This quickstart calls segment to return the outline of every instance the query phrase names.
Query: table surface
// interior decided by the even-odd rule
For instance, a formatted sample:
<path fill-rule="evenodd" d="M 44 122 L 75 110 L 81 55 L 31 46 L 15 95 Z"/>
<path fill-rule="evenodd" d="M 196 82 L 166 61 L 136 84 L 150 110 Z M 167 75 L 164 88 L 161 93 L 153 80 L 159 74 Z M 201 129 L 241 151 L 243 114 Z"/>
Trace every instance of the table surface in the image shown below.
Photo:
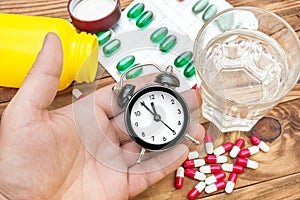
<path fill-rule="evenodd" d="M 234 191 L 229 195 L 222 191 L 211 194 L 201 194 L 200 198 L 207 199 L 271 199 L 300 199 L 300 158 L 300 82 L 299 80 L 297 84 L 287 95 L 268 115 L 278 120 L 282 127 L 282 134 L 270 144 L 271 150 L 268 154 L 262 153 L 255 155 L 252 159 L 258 161 L 260 165 L 257 170 L 248 170 L 244 173 L 240 175 Z M 68 0 L 56 0 L 52 1 L 38 0 L 0 0 L 0 12 L 5 13 L 13 13 L 31 15 L 37 15 L 69 19 L 67 11 L 67 4 Z M 300 38 L 300 0 L 246 0 L 242 1 L 238 0 L 227 0 L 232 6 L 256 6 L 274 12 L 286 20 L 294 29 Z M 174 186 L 174 179 L 175 173 L 171 173 L 167 177 L 144 192 L 135 198 L 135 200 L 166 199 L 185 199 L 188 192 L 197 182 L 186 177 L 184 188 L 180 190 L 176 190 Z M 71 92 L 73 87 L 70 87 L 58 93 L 50 109 L 55 109 L 72 103 Z M 5 108 L 18 89 L 6 88 L 0 88 L 0 117 Z M 225 134 L 219 137 L 216 145 L 221 144 L 225 141 L 234 141 L 238 138 L 243 136 L 249 144 L 249 140 L 244 132 L 236 132 L 235 133 Z M 106 72 L 104 76 L 95 80 L 104 85 L 114 83 L 114 79 Z M 121 0 L 122 9 L 132 2 L 131 0 Z M 200 122 L 206 127 L 210 124 L 204 119 Z"/>

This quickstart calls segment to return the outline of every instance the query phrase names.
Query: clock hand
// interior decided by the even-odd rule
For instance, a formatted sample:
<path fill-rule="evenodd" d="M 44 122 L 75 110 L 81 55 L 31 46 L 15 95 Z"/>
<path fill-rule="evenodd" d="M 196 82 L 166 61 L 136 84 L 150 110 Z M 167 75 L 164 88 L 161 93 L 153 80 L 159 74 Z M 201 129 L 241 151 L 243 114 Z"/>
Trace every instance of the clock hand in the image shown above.
<path fill-rule="evenodd" d="M 145 104 L 144 102 L 140 102 L 142 106 L 144 106 L 151 114 L 155 116 L 156 114 L 151 111 Z"/>
<path fill-rule="evenodd" d="M 160 119 L 160 123 L 161 122 L 169 129 L 174 133 L 176 133 L 175 130 L 174 130 L 163 121 Z"/>
<path fill-rule="evenodd" d="M 155 110 L 154 102 L 151 102 L 151 104 L 154 114 L 157 115 L 156 108 Z"/>

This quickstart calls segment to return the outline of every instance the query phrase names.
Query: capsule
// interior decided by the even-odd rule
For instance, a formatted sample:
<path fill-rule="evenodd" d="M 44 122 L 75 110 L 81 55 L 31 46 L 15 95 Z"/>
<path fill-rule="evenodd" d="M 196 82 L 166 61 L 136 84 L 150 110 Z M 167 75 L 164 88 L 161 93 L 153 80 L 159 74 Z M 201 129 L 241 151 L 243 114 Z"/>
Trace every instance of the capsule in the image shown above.
<path fill-rule="evenodd" d="M 199 154 L 198 151 L 191 151 L 193 152 L 189 152 L 188 156 L 188 160 L 191 160 L 199 158 Z"/>
<path fill-rule="evenodd" d="M 268 152 L 270 149 L 270 147 L 263 141 L 257 136 L 252 135 L 250 139 L 253 144 L 259 147 L 259 149 L 260 149 L 264 152 Z"/>
<path fill-rule="evenodd" d="M 212 136 L 210 133 L 206 133 L 205 136 L 204 140 L 205 144 L 205 149 L 207 154 L 212 154 L 214 149 L 213 145 L 213 141 Z"/>
<path fill-rule="evenodd" d="M 181 189 L 183 187 L 184 181 L 184 169 L 183 167 L 179 167 L 176 172 L 175 185 L 175 186 L 177 189 Z"/>
<path fill-rule="evenodd" d="M 136 22 L 136 26 L 140 28 L 141 29 L 143 29 L 147 27 L 153 20 L 153 12 L 151 11 L 147 11 L 145 12 L 138 18 Z"/>
<path fill-rule="evenodd" d="M 191 62 L 192 60 L 193 53 L 190 51 L 186 51 L 184 52 L 177 57 L 174 62 L 174 65 L 179 68 L 181 68 L 185 66 Z"/>
<path fill-rule="evenodd" d="M 195 76 L 195 67 L 193 62 L 192 62 L 188 64 L 184 70 L 184 76 L 187 78 L 191 78 L 194 74 Z"/>
<path fill-rule="evenodd" d="M 205 10 L 203 15 L 202 18 L 203 21 L 206 22 L 216 14 L 218 10 L 216 5 L 214 4 L 209 5 L 211 6 L 207 6 L 209 7 Z"/>
<path fill-rule="evenodd" d="M 194 90 L 198 91 L 198 89 L 199 89 L 197 84 L 196 84 L 191 88 Z"/>
<path fill-rule="evenodd" d="M 184 174 L 189 177 L 197 180 L 201 181 L 206 179 L 206 175 L 198 171 L 191 169 L 185 169 Z"/>
<path fill-rule="evenodd" d="M 206 186 L 207 185 L 203 182 L 199 182 L 190 192 L 189 190 L 188 197 L 189 199 L 192 200 L 196 199 L 199 194 L 203 191 Z"/>
<path fill-rule="evenodd" d="M 78 100 L 83 98 L 86 96 L 78 89 L 74 89 L 72 92 L 73 96 L 77 99 L 78 99 Z"/>
<path fill-rule="evenodd" d="M 118 39 L 114 39 L 110 41 L 106 44 L 105 45 L 103 48 L 103 51 L 104 55 L 108 57 L 112 55 L 118 51 L 121 45 L 121 41 Z"/>
<path fill-rule="evenodd" d="M 253 169 L 257 169 L 259 165 L 257 162 L 249 159 L 243 158 L 237 158 L 236 160 L 236 164 L 240 165 L 241 166 Z"/>
<path fill-rule="evenodd" d="M 206 163 L 210 164 L 221 163 L 226 163 L 227 161 L 227 157 L 225 156 L 207 155 L 205 158 Z"/>
<path fill-rule="evenodd" d="M 136 4 L 130 9 L 129 10 L 127 13 L 127 17 L 131 19 L 134 19 L 138 17 L 143 12 L 145 7 L 144 3 L 138 3 Z"/>
<path fill-rule="evenodd" d="M 230 173 L 228 180 L 226 184 L 225 191 L 227 193 L 232 193 L 233 190 L 237 180 L 238 176 L 236 173 Z"/>
<path fill-rule="evenodd" d="M 192 11 L 196 14 L 198 14 L 202 11 L 208 6 L 209 2 L 209 0 L 200 0 L 196 2 L 192 8 Z"/>
<path fill-rule="evenodd" d="M 126 79 L 132 79 L 137 77 L 142 73 L 143 69 L 143 67 L 140 67 L 131 71 L 126 74 Z M 140 65 L 138 64 L 131 66 L 133 67 L 137 65 Z"/>
<path fill-rule="evenodd" d="M 201 166 L 199 170 L 201 170 L 199 171 L 205 174 L 210 173 L 217 173 L 221 171 L 222 169 L 221 165 L 217 164 L 211 164 L 213 165 L 209 165 Z"/>
<path fill-rule="evenodd" d="M 244 167 L 236 164 L 222 164 L 222 170 L 229 172 L 240 173 L 244 172 Z"/>
<path fill-rule="evenodd" d="M 118 72 L 122 73 L 124 71 L 128 69 L 133 65 L 135 61 L 135 57 L 133 55 L 129 55 L 123 58 L 118 62 L 117 67 Z"/>
<path fill-rule="evenodd" d="M 205 183 L 208 185 L 209 185 L 218 181 L 222 180 L 226 177 L 226 173 L 221 171 L 222 172 L 219 172 L 210 176 L 205 179 Z"/>
<path fill-rule="evenodd" d="M 214 155 L 220 155 L 231 150 L 233 148 L 234 144 L 231 142 L 227 142 L 222 145 L 218 147 L 214 150 Z"/>
<path fill-rule="evenodd" d="M 241 138 L 239 138 L 236 142 L 232 149 L 231 150 L 229 155 L 231 155 L 229 156 L 233 158 L 237 157 L 238 154 L 243 147 L 245 143 L 245 140 Z"/>
<path fill-rule="evenodd" d="M 110 39 L 112 35 L 112 31 L 110 30 L 102 32 L 101 32 L 97 34 L 98 42 L 99 46 L 104 44 L 105 43 Z"/>
<path fill-rule="evenodd" d="M 166 37 L 160 44 L 159 48 L 161 52 L 166 53 L 170 52 L 174 47 L 176 45 L 177 37 L 174 35 L 170 35 Z"/>
<path fill-rule="evenodd" d="M 259 152 L 259 147 L 257 146 L 251 146 L 251 147 L 241 150 L 238 155 L 243 158 L 248 157 L 255 154 Z"/>
<path fill-rule="evenodd" d="M 211 193 L 222 189 L 226 187 L 226 182 L 223 180 L 221 180 L 213 184 L 206 186 L 205 191 L 207 193 Z"/>
<path fill-rule="evenodd" d="M 168 28 L 166 27 L 163 27 L 159 28 L 152 33 L 150 37 L 150 39 L 153 43 L 158 44 L 160 44 L 166 37 L 168 33 Z"/>
<path fill-rule="evenodd" d="M 183 163 L 183 167 L 187 169 L 189 169 L 202 166 L 205 165 L 205 160 L 203 159 L 197 159 L 193 160 L 187 160 Z"/>

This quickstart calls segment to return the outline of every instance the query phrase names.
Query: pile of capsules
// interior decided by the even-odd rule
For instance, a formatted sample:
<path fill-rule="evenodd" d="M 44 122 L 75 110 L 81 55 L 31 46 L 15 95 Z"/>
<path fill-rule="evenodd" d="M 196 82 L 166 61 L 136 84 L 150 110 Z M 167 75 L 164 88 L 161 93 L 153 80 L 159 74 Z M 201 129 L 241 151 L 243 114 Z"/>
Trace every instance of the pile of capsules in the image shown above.
<path fill-rule="evenodd" d="M 190 200 L 194 200 L 204 189 L 206 193 L 211 193 L 225 188 L 225 193 L 231 193 L 233 190 L 239 174 L 244 172 L 244 167 L 254 169 L 258 168 L 258 163 L 255 161 L 247 158 L 257 153 L 260 151 L 267 152 L 269 151 L 269 146 L 263 141 L 258 137 L 253 135 L 250 139 L 253 145 L 253 146 L 243 149 L 245 142 L 244 138 L 239 138 L 234 144 L 231 142 L 227 142 L 220 146 L 215 149 L 214 148 L 211 134 L 207 133 L 205 137 L 205 149 L 208 155 L 205 158 L 199 159 L 199 154 L 196 150 L 189 153 L 188 157 L 181 167 L 178 168 L 176 172 L 175 186 L 178 190 L 183 187 L 184 180 L 184 176 L 192 178 L 200 182 L 188 193 L 188 197 Z M 228 159 L 227 156 L 221 155 L 229 151 L 229 156 L 234 159 L 236 159 L 235 164 L 231 164 L 227 163 Z M 231 172 L 227 181 L 223 180 L 226 178 L 226 172 Z M 199 171 L 194 169 L 199 167 Z M 205 174 L 213 174 L 209 176 Z"/>

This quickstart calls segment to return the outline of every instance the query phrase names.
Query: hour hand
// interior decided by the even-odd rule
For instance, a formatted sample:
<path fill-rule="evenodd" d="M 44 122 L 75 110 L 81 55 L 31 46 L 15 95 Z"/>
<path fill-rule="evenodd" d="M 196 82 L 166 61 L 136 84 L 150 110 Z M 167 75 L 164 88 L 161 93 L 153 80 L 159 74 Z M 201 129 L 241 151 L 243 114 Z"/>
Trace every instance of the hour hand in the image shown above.
<path fill-rule="evenodd" d="M 151 102 L 151 106 L 155 115 L 157 115 L 156 108 L 155 110 L 154 102 Z"/>

